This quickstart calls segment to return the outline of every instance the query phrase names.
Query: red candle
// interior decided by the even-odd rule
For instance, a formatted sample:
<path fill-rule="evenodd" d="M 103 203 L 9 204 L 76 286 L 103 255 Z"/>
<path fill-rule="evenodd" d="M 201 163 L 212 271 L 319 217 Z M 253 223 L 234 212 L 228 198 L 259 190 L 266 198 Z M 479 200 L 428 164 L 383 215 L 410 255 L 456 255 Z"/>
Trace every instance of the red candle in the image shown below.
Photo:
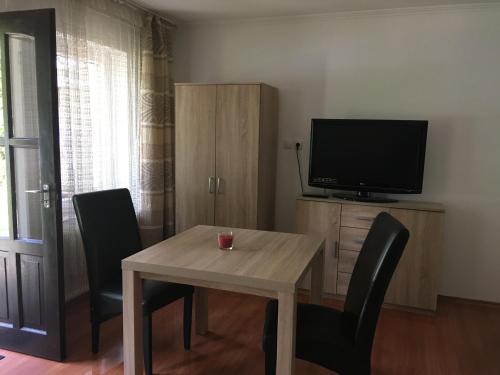
<path fill-rule="evenodd" d="M 218 244 L 220 249 L 227 250 L 231 250 L 232 248 L 233 240 L 233 236 L 232 232 L 220 232 L 222 233 L 218 233 Z"/>

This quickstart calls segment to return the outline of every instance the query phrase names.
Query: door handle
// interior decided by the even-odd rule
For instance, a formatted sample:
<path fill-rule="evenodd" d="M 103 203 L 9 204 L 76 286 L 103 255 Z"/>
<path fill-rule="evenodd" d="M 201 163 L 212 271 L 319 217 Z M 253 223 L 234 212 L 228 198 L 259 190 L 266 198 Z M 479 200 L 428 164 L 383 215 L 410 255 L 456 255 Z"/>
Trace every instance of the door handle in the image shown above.
<path fill-rule="evenodd" d="M 32 194 L 42 194 L 42 198 L 41 201 L 46 209 L 51 207 L 50 191 L 50 187 L 47 183 L 42 186 L 42 190 L 26 190 L 25 193 Z"/>
<path fill-rule="evenodd" d="M 213 178 L 212 176 L 208 178 L 208 186 L 209 194 L 213 194 L 214 192 L 214 176 Z"/>

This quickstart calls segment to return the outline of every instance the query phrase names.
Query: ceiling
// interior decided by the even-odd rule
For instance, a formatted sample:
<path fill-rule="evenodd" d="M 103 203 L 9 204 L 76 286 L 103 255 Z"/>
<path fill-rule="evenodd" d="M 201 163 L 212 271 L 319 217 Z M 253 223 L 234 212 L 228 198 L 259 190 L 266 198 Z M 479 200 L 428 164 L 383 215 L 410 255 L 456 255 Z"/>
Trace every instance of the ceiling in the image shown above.
<path fill-rule="evenodd" d="M 499 2 L 500 0 L 135 0 L 134 2 L 144 7 L 165 15 L 182 22 L 190 22 L 224 20 L 252 18 L 278 17 L 340 12 L 372 10 L 412 7 L 441 5 L 464 4 L 494 2 Z"/>

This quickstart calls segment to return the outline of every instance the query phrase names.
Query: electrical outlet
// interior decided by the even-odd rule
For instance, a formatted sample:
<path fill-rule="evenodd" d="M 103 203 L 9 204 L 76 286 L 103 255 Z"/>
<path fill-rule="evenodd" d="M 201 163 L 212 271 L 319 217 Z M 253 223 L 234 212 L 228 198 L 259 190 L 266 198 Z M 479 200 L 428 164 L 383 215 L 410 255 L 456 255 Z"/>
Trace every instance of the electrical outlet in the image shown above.
<path fill-rule="evenodd" d="M 296 150 L 296 144 L 299 143 L 299 150 L 303 149 L 302 148 L 302 141 L 300 140 L 285 139 L 284 141 L 283 139 L 283 148 L 289 150 Z"/>
<path fill-rule="evenodd" d="M 283 140 L 283 148 L 289 150 L 293 150 L 295 147 L 295 143 L 290 139 L 287 139 Z"/>

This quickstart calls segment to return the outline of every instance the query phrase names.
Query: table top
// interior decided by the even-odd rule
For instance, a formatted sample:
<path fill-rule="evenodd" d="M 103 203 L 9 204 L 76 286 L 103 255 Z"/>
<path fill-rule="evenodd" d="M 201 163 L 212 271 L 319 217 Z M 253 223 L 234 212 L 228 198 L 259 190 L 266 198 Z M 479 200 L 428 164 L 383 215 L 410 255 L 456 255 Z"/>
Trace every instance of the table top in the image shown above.
<path fill-rule="evenodd" d="M 295 290 L 299 281 L 315 256 L 324 246 L 324 239 L 318 236 L 209 226 L 199 225 L 122 260 L 122 269 L 168 276 L 204 281 L 230 284 L 279 292 L 290 292 Z M 218 250 L 217 233 L 222 231 L 232 231 L 234 235 L 233 251 Z"/>

